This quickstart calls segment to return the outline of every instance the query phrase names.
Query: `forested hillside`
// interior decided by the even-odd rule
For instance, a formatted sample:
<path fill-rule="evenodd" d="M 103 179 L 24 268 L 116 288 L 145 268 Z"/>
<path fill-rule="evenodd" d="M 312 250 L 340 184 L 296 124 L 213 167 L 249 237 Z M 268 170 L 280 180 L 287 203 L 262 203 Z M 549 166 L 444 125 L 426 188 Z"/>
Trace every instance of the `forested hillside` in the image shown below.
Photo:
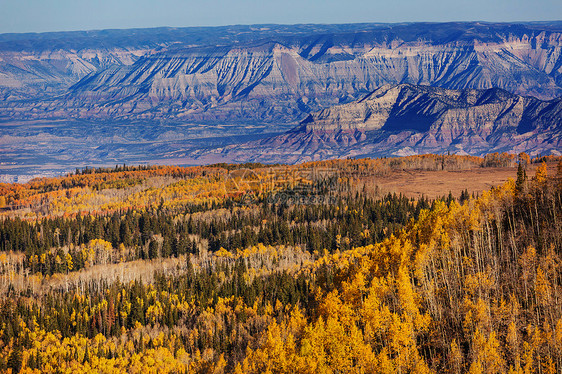
<path fill-rule="evenodd" d="M 13 372 L 327 373 L 451 372 L 456 373 L 554 373 L 562 371 L 562 160 L 553 157 L 532 160 L 526 155 L 491 154 L 484 158 L 429 155 L 390 159 L 335 160 L 297 165 L 225 164 L 191 168 L 117 166 L 113 168 L 79 170 L 65 177 L 30 181 L 26 184 L 0 184 L 0 371 Z M 380 192 L 375 178 L 398 171 L 459 170 L 519 165 L 511 181 L 487 191 L 465 191 L 459 196 L 447 195 L 437 199 L 416 199 Z"/>

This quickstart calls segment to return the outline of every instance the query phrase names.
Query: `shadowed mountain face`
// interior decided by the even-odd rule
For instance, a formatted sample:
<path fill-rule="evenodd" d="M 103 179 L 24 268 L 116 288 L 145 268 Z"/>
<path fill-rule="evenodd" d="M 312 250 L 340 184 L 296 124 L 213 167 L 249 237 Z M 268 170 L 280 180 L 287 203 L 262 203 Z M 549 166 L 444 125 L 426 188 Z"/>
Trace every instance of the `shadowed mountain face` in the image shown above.
<path fill-rule="evenodd" d="M 386 85 L 374 91 L 359 101 L 332 107 L 310 115 L 296 128 L 284 134 L 259 141 L 224 148 L 220 151 L 227 157 L 239 161 L 298 162 L 338 157 L 407 155 L 432 152 L 439 153 L 446 152 L 477 155 L 493 152 L 529 152 L 533 154 L 562 154 L 562 98 L 544 101 L 531 97 L 519 96 L 497 88 L 485 90 L 453 90 L 424 86 L 402 84 L 395 86 Z"/>
<path fill-rule="evenodd" d="M 112 70 L 131 65 L 141 58 L 170 49 L 196 49 L 203 46 L 213 48 L 252 43 L 258 40 L 314 33 L 333 33 L 371 29 L 377 25 L 361 25 L 274 25 L 242 26 L 140 29 L 18 34 L 0 34 L 0 99 L 10 101 L 16 101 L 29 98 L 35 102 L 54 97 L 67 93 L 69 88 L 86 76 L 108 69 Z"/>
<path fill-rule="evenodd" d="M 155 163 L 191 164 L 242 159 L 293 161 L 351 155 L 385 155 L 446 150 L 457 152 L 480 153 L 497 150 L 549 153 L 561 151 L 556 133 L 560 120 L 559 101 L 545 102 L 516 95 L 530 95 L 546 101 L 562 96 L 562 22 L 511 24 L 473 23 L 429 24 L 268 25 L 203 28 L 173 28 L 0 35 L 0 180 L 12 180 L 18 175 L 36 176 L 87 165 Z M 302 122 L 301 130 L 258 143 L 244 143 L 251 139 L 264 139 L 287 131 Z M 269 156 L 259 148 L 271 145 L 274 153 Z M 287 148 L 275 150 L 281 141 Z M 440 87 L 434 90 L 417 85 Z M 250 145 L 259 147 L 255 153 Z"/>
<path fill-rule="evenodd" d="M 253 26 L 238 26 L 214 28 L 132 30 L 0 36 L 0 93 L 4 96 L 0 117 L 13 119 L 64 118 L 157 120 L 265 123 L 296 123 L 312 111 L 359 99 L 367 93 L 385 84 L 411 83 L 458 89 L 470 88 L 479 89 L 497 87 L 516 93 L 548 99 L 562 95 L 562 23 L 526 24 L 448 23 L 444 24 Z"/>

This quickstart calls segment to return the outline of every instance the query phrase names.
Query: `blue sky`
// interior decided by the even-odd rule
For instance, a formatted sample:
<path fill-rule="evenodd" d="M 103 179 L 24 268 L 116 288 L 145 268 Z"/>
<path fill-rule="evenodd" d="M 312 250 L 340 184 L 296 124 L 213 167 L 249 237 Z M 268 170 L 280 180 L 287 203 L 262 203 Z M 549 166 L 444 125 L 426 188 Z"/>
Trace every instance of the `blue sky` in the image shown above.
<path fill-rule="evenodd" d="M 241 24 L 278 23 L 284 24 L 309 23 L 401 22 L 424 21 L 538 21 L 562 19 L 562 0 L 393 0 L 282 0 L 277 1 L 263 0 L 202 0 L 198 1 L 184 0 L 98 0 L 94 1 L 74 0 L 0 0 L 0 33 L 13 32 L 32 32 L 170 26 L 207 26 Z"/>

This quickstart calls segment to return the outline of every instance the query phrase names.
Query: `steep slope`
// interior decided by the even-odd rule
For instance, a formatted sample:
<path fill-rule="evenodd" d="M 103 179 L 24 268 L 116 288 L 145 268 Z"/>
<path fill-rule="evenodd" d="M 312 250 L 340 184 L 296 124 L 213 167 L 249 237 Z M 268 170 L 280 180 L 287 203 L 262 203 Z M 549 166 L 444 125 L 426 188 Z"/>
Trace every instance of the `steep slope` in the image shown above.
<path fill-rule="evenodd" d="M 561 95 L 562 69 L 562 33 L 501 25 L 459 24 L 423 25 L 416 24 L 376 29 L 363 32 L 322 35 L 312 38 L 281 38 L 256 44 L 219 48 L 169 50 L 144 58 L 129 68 L 103 71 L 74 86 L 69 97 L 77 98 L 80 107 L 84 107 L 92 97 L 101 102 L 112 116 L 128 116 L 140 113 L 150 116 L 176 116 L 199 120 L 229 120 L 234 116 L 248 120 L 289 122 L 302 117 L 304 113 L 359 98 L 371 90 L 388 83 L 426 84 L 457 89 L 469 88 L 480 89 L 498 87 L 517 93 L 549 98 Z"/>
<path fill-rule="evenodd" d="M 251 160 L 297 162 L 338 157 L 403 155 L 421 153 L 439 153 L 446 152 L 478 155 L 496 151 L 519 152 L 525 151 L 531 154 L 560 154 L 562 147 L 562 99 L 542 101 L 533 97 L 516 95 L 500 89 L 476 90 L 454 90 L 405 84 L 393 86 L 387 85 L 374 91 L 359 101 L 332 107 L 310 115 L 296 128 L 284 134 L 263 140 L 225 148 L 220 150 L 226 157 L 240 161 Z"/>
<path fill-rule="evenodd" d="M 428 150 L 479 153 L 495 150 L 526 150 L 536 153 L 561 151 L 557 131 L 544 126 L 558 126 L 560 117 L 558 101 L 547 104 L 526 98 L 517 99 L 502 91 L 489 91 L 508 106 L 465 113 L 462 108 L 418 93 L 402 93 L 397 103 L 390 97 L 398 92 L 386 92 L 374 107 L 361 107 L 345 113 L 331 107 L 354 102 L 387 84 L 427 85 L 451 89 L 487 89 L 498 87 L 519 95 L 531 95 L 547 101 L 562 96 L 562 22 L 505 24 L 471 23 L 360 24 L 336 25 L 272 25 L 89 31 L 84 32 L 0 35 L 0 178 L 9 181 L 24 175 L 28 178 L 73 170 L 75 166 L 146 163 L 187 164 L 219 162 L 222 158 L 297 161 L 339 156 L 408 154 Z M 294 132 L 270 141 L 225 148 L 235 144 L 272 137 L 298 125 L 312 113 L 328 110 L 312 117 L 308 130 Z M 336 131 L 312 131 L 314 126 L 340 126 Z M 467 96 L 463 104 L 472 106 L 477 102 Z M 219 147 L 226 152 L 209 150 Z"/>
<path fill-rule="evenodd" d="M 135 49 L 127 48 L 102 48 L 104 49 L 74 51 L 70 50 L 34 51 L 24 51 L 20 52 L 8 51 L 1 52 L 0 63 L 0 99 L 7 101 L 11 101 L 24 99 L 33 100 L 41 99 L 50 96 L 64 94 L 70 85 L 91 73 L 112 66 L 125 66 L 133 64 L 140 57 L 152 51 L 148 48 Z"/>
<path fill-rule="evenodd" d="M 130 65 L 142 56 L 147 56 L 170 46 L 188 48 L 200 46 L 209 46 L 232 45 L 265 38 L 275 38 L 281 35 L 297 35 L 315 33 L 336 33 L 348 30 L 360 30 L 373 27 L 376 25 L 293 25 L 289 26 L 277 25 L 174 28 L 83 31 L 16 34 L 0 34 L 0 99 L 14 101 L 24 99 L 41 100 L 65 93 L 68 88 L 89 74 L 108 68 L 116 68 Z"/>
<path fill-rule="evenodd" d="M 296 123 L 310 112 L 359 99 L 369 92 L 385 84 L 423 84 L 455 89 L 483 89 L 497 87 L 516 93 L 549 99 L 562 95 L 562 28 L 560 23 L 527 24 L 450 23 L 438 24 L 419 24 L 320 26 L 311 25 L 295 26 L 292 34 L 290 26 L 273 26 L 250 29 L 226 29 L 224 39 L 216 29 L 209 29 L 210 36 L 195 38 L 183 31 L 184 40 L 171 32 L 167 42 L 164 37 L 146 44 L 160 46 L 160 53 L 152 49 L 133 63 L 117 63 L 80 70 L 93 72 L 73 85 L 61 100 L 32 103 L 35 113 L 29 110 L 29 103 L 13 105 L 0 111 L 4 117 L 33 118 L 37 116 L 101 119 L 133 119 L 194 121 Z"/>

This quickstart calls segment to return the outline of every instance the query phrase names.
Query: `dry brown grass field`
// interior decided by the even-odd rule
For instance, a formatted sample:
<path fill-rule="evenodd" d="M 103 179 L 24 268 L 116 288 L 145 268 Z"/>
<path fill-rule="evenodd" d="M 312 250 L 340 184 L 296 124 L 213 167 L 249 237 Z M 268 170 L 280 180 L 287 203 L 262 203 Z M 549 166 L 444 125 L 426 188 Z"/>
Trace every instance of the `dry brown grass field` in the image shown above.
<path fill-rule="evenodd" d="M 430 198 L 434 198 L 447 195 L 451 192 L 457 198 L 466 188 L 469 193 L 480 194 L 484 191 L 494 187 L 500 186 L 510 178 L 516 179 L 517 175 L 517 166 L 513 167 L 490 167 L 482 168 L 478 167 L 467 170 L 444 171 L 408 170 L 393 171 L 389 175 L 385 176 L 377 177 L 376 184 L 382 193 L 401 193 L 409 197 L 417 198 L 423 196 Z M 535 174 L 536 168 L 541 164 L 532 164 L 527 166 L 527 175 L 530 179 Z M 555 174 L 557 165 L 555 161 L 548 164 L 548 171 L 549 175 Z"/>

